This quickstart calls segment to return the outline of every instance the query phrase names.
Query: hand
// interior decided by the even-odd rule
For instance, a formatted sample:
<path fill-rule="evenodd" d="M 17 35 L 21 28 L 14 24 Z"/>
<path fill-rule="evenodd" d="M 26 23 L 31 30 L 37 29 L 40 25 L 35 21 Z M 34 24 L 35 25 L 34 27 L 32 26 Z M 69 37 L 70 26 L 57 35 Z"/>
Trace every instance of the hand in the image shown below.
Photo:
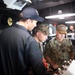
<path fill-rule="evenodd" d="M 56 74 L 52 74 L 55 75 L 60 75 L 58 74 L 54 73 Z"/>
<path fill-rule="evenodd" d="M 55 69 L 59 68 L 59 65 L 55 64 L 51 67 L 53 67 Z"/>
<path fill-rule="evenodd" d="M 52 69 L 48 68 L 47 71 L 49 72 L 54 71 Z"/>

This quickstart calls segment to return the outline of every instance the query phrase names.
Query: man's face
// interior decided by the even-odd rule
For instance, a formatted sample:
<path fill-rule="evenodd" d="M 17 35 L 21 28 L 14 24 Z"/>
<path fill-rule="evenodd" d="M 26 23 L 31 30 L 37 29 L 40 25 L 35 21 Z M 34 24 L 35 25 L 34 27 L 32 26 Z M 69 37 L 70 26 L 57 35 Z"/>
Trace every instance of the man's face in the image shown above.
<path fill-rule="evenodd" d="M 73 30 L 73 26 L 68 27 L 71 29 L 69 30 Z"/>
<path fill-rule="evenodd" d="M 56 32 L 56 38 L 61 41 L 65 38 L 65 34 L 62 34 L 57 31 Z"/>
<path fill-rule="evenodd" d="M 43 42 L 46 41 L 47 37 L 48 36 L 40 31 L 39 32 L 38 30 L 37 35 L 39 42 Z"/>

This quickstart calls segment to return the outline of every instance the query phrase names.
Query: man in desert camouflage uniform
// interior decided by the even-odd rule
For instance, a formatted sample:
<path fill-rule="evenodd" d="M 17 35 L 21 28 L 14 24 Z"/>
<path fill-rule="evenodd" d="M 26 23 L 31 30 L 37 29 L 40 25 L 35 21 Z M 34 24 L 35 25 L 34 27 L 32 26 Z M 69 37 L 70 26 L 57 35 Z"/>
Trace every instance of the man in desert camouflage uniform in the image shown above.
<path fill-rule="evenodd" d="M 61 24 L 62 25 L 58 25 L 56 29 L 56 37 L 52 39 L 47 42 L 45 47 L 44 54 L 45 58 L 48 62 L 49 64 L 50 62 L 51 67 L 55 70 L 56 69 L 62 65 L 64 60 L 74 59 L 72 58 L 74 58 L 74 54 L 73 47 L 72 43 L 69 39 L 65 38 L 65 34 L 67 33 L 66 28 L 66 26 Z"/>

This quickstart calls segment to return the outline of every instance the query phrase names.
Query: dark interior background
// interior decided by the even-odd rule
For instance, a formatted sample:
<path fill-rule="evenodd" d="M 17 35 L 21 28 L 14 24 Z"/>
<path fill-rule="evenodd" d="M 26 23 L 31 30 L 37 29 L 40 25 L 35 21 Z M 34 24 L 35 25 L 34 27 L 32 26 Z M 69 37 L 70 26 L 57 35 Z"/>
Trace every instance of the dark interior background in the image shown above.
<path fill-rule="evenodd" d="M 40 15 L 40 16 L 44 17 L 49 15 L 58 14 L 58 10 L 62 10 L 63 13 L 75 13 L 75 0 L 31 0 L 32 3 L 27 3 L 27 6 L 26 4 L 24 8 L 30 6 L 35 8 L 39 11 Z M 7 21 L 10 16 L 13 20 L 13 24 L 14 23 L 17 21 L 19 12 L 21 12 L 19 10 L 15 10 L 7 8 L 6 7 L 6 3 L 5 5 L 3 0 L 0 0 L 0 27 L 1 25 L 0 29 L 3 28 L 3 29 L 10 26 L 8 25 Z M 74 17 L 70 17 L 63 19 L 58 20 L 60 19 L 45 19 L 45 21 L 43 22 L 50 24 L 48 23 L 57 24 L 63 23 L 64 25 L 65 21 L 74 20 L 75 20 L 75 15 Z M 18 1 L 20 0 L 16 0 Z"/>
<path fill-rule="evenodd" d="M 75 13 L 75 0 L 31 0 L 32 3 L 26 3 L 28 4 L 24 6 L 24 8 L 30 6 L 35 8 L 39 11 L 39 15 L 43 17 L 50 15 L 53 15 L 58 14 L 58 10 L 62 10 L 63 14 L 66 13 Z M 5 7 L 8 5 L 4 4 L 4 1 L 2 0 L 0 0 L 0 31 L 1 31 L 6 28 L 11 26 L 8 24 L 8 19 L 9 17 L 12 18 L 12 25 L 19 19 L 19 15 L 20 11 L 15 9 L 13 11 L 12 7 L 11 9 Z M 75 22 L 75 16 L 71 17 L 68 17 L 64 19 L 59 19 L 61 20 L 57 19 L 45 19 L 44 23 L 55 25 L 62 24 L 60 23 L 64 24 L 66 20 L 67 21 L 74 20 Z M 75 48 L 75 40 L 72 40 L 74 46 Z M 74 26 L 75 29 L 75 24 L 73 24 Z M 65 25 L 70 26 L 68 24 Z M 20 0 L 16 0 L 19 1 L 20 1 Z M 24 0 L 21 0 L 22 1 Z"/>

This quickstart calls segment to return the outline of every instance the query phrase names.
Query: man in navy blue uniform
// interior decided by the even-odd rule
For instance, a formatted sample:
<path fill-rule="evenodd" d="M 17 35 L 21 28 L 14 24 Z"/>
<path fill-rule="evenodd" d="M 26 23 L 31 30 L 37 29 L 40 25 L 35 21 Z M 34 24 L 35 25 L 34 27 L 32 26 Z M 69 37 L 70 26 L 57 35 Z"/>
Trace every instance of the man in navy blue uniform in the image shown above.
<path fill-rule="evenodd" d="M 40 17 L 37 10 L 36 9 L 31 7 L 26 7 L 28 8 L 24 8 L 24 9 L 20 14 L 20 20 L 14 25 L 13 26 L 3 30 L 1 34 L 0 35 L 0 75 L 28 75 L 29 68 L 32 67 L 34 75 L 49 75 L 51 74 L 47 72 L 46 69 L 43 64 L 42 59 L 42 54 L 40 50 L 39 49 L 38 43 L 35 40 L 28 32 L 29 31 L 31 31 L 35 26 L 36 28 L 36 24 L 39 20 L 41 22 L 45 19 L 41 17 Z"/>

